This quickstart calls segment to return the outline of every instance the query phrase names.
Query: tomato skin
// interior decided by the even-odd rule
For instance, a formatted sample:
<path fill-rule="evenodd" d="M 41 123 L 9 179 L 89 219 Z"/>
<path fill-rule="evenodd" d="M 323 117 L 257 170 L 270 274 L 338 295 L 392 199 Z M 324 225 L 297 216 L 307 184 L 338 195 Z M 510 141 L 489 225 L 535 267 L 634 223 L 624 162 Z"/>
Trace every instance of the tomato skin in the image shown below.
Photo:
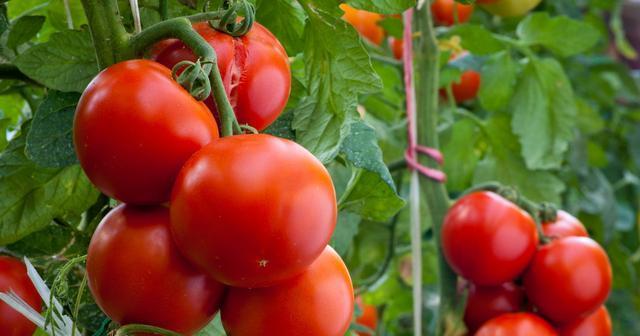
<path fill-rule="evenodd" d="M 458 23 L 464 23 L 469 20 L 474 9 L 473 5 L 467 5 L 459 3 L 454 0 L 436 0 L 432 3 L 431 8 L 435 21 L 440 24 L 446 26 L 451 26 L 456 24 L 454 13 L 454 6 L 457 6 Z"/>
<path fill-rule="evenodd" d="M 90 180 L 104 193 L 123 202 L 134 204 L 158 204 L 168 201 L 174 180 L 184 162 L 196 151 L 218 137 L 218 130 L 210 111 L 173 80 L 168 69 L 157 63 L 146 60 L 132 60 L 116 64 L 101 72 L 89 85 L 83 94 L 77 107 L 74 123 L 74 144 L 81 165 Z"/>
<path fill-rule="evenodd" d="M 390 39 L 389 37 L 389 43 L 393 53 L 395 59 L 402 60 L 403 54 L 403 39 L 400 39 L 391 37 Z"/>
<path fill-rule="evenodd" d="M 28 276 L 26 267 L 20 260 L 7 256 L 0 256 L 0 292 L 7 292 L 12 291 L 36 311 L 42 312 L 42 300 L 35 287 Z M 0 300 L 0 335 L 7 336 L 30 336 L 34 334 L 37 326 L 4 302 Z"/>
<path fill-rule="evenodd" d="M 612 336 L 612 324 L 610 316 L 604 304 L 593 313 L 587 316 L 565 324 L 558 329 L 561 336 Z"/>
<path fill-rule="evenodd" d="M 480 328 L 486 322 L 494 318 L 503 314 L 519 312 L 524 303 L 524 290 L 512 283 L 507 283 L 500 286 L 492 287 L 478 286 L 471 284 L 469 288 L 469 292 L 464 314 L 464 321 L 469 330 L 473 332 Z"/>
<path fill-rule="evenodd" d="M 139 323 L 152 325 L 189 335 L 204 327 L 213 317 L 219 308 L 224 287 L 189 264 L 179 253 L 170 235 L 169 210 L 163 207 L 153 207 L 139 208 L 128 205 L 120 205 L 109 213 L 102 221 L 94 234 L 88 250 L 87 265 L 88 283 L 96 302 L 109 317 L 121 324 Z"/>
<path fill-rule="evenodd" d="M 303 335 L 308 336 L 343 336 L 349 327 L 352 318 L 354 305 L 354 295 L 350 275 L 342 259 L 331 247 L 327 246 L 323 252 L 304 273 L 272 287 L 251 289 L 230 288 L 221 311 L 223 325 L 228 335 L 241 336 Z"/>
<path fill-rule="evenodd" d="M 372 43 L 377 45 L 381 45 L 384 39 L 385 33 L 382 27 L 377 24 L 384 18 L 383 15 L 363 10 L 356 9 L 346 4 L 341 4 L 340 7 L 344 12 L 343 19 L 352 25 L 361 35 Z"/>
<path fill-rule="evenodd" d="M 594 311 L 606 300 L 611 289 L 612 273 L 610 263 L 605 251 L 592 239 L 584 237 L 568 237 L 553 241 L 539 248 L 524 277 L 524 286 L 529 300 L 537 307 L 540 314 L 557 323 L 568 322 L 584 316 Z"/>
<path fill-rule="evenodd" d="M 288 57 L 285 50 L 275 36 L 263 26 L 255 22 L 252 28 L 245 36 L 236 38 L 213 29 L 206 21 L 192 25 L 194 29 L 215 49 L 218 59 L 218 65 L 227 94 L 240 124 L 249 124 L 260 131 L 266 129 L 283 111 L 287 103 L 291 88 L 291 77 Z M 198 58 L 182 41 L 176 41 L 171 45 L 167 46 L 158 54 L 152 53 L 152 58 L 170 68 L 185 60 L 194 61 Z M 218 114 L 213 98 L 209 97 L 205 102 L 212 112 Z"/>
<path fill-rule="evenodd" d="M 366 327 L 374 331 L 376 330 L 379 322 L 377 307 L 367 304 L 363 300 L 360 296 L 356 298 L 356 303 L 360 308 L 363 314 L 356 318 L 356 323 Z M 356 334 L 360 336 L 372 336 L 372 334 L 365 332 L 357 332 Z"/>
<path fill-rule="evenodd" d="M 495 15 L 505 17 L 515 17 L 522 16 L 533 10 L 536 6 L 540 4 L 542 0 L 498 0 L 490 2 L 483 2 L 483 8 L 489 12 Z"/>
<path fill-rule="evenodd" d="M 588 233 L 583 224 L 576 218 L 570 214 L 560 209 L 557 213 L 557 219 L 552 222 L 543 223 L 542 227 L 544 235 L 552 239 L 557 239 L 571 236 L 584 237 L 589 237 Z"/>
<path fill-rule="evenodd" d="M 314 156 L 301 146 L 291 141 L 263 134 L 226 137 L 212 143 L 197 153 L 185 164 L 175 184 L 171 204 L 172 230 L 174 238 L 184 255 L 219 281 L 228 285 L 251 288 L 269 286 L 300 273 L 320 255 L 329 241 L 335 227 L 337 214 L 335 193 L 332 181 L 326 169 Z"/>
<path fill-rule="evenodd" d="M 504 314 L 489 321 L 482 326 L 474 336 L 557 336 L 558 334 L 549 323 L 534 314 L 526 313 L 514 313 L 512 314 Z"/>
<path fill-rule="evenodd" d="M 523 272 L 535 253 L 538 238 L 535 223 L 529 215 L 514 204 L 495 193 L 482 191 L 471 193 L 460 198 L 448 212 L 445 218 L 442 230 L 442 240 L 444 256 L 455 272 L 477 285 L 492 285 L 496 286 L 513 280 Z"/>
<path fill-rule="evenodd" d="M 452 83 L 452 89 L 453 95 L 457 103 L 461 103 L 470 100 L 475 99 L 479 91 L 481 82 L 481 75 L 477 71 L 471 70 L 466 70 L 461 76 L 459 83 Z"/>

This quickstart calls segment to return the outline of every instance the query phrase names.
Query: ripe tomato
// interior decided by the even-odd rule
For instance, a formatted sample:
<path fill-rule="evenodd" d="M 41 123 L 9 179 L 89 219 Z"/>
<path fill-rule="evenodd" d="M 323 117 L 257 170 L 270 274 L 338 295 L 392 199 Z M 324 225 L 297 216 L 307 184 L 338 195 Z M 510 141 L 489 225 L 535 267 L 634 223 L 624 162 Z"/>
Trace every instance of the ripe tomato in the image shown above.
<path fill-rule="evenodd" d="M 447 26 L 451 26 L 457 23 L 464 23 L 469 20 L 474 9 L 473 5 L 467 5 L 459 3 L 454 0 L 436 0 L 432 3 L 431 8 L 435 21 L 439 24 Z M 457 11 L 457 22 L 456 20 L 454 11 Z"/>
<path fill-rule="evenodd" d="M 362 313 L 356 320 L 357 324 L 364 326 L 374 331 L 377 329 L 378 323 L 378 314 L 377 310 L 375 306 L 364 303 L 361 297 L 357 297 L 356 302 Z M 371 336 L 372 334 L 368 332 L 357 332 L 357 335 L 362 336 Z"/>
<path fill-rule="evenodd" d="M 190 265 L 182 258 L 171 238 L 169 223 L 170 219 L 168 209 L 161 207 L 138 208 L 128 205 L 121 205 L 110 212 L 102 221 L 94 234 L 89 247 L 87 261 L 87 271 L 90 289 L 97 303 L 110 318 L 121 324 L 139 323 L 152 325 L 172 330 L 184 334 L 191 334 L 202 328 L 211 320 L 218 309 L 224 287 Z"/>
<path fill-rule="evenodd" d="M 74 141 L 79 160 L 89 179 L 104 193 L 123 202 L 137 204 L 159 204 L 168 200 L 175 177 L 186 160 L 196 151 L 218 137 L 218 130 L 210 111 L 173 80 L 168 69 L 157 63 L 146 60 L 132 60 L 113 65 L 102 72 L 93 80 L 83 94 L 77 107 L 74 123 Z"/>
<path fill-rule="evenodd" d="M 478 286 L 471 284 L 464 313 L 464 321 L 469 330 L 473 332 L 480 328 L 483 324 L 491 319 L 503 314 L 519 312 L 524 302 L 524 290 L 512 283 L 507 283 L 500 286 L 492 287 Z"/>
<path fill-rule="evenodd" d="M 11 257 L 5 256 L 0 256 L 0 292 L 13 292 L 39 313 L 42 309 L 42 300 L 35 287 L 27 275 L 27 270 L 24 264 L 20 261 Z M 36 329 L 36 325 L 34 324 L 10 306 L 0 300 L 0 335 L 7 336 L 29 336 L 33 335 Z"/>
<path fill-rule="evenodd" d="M 385 32 L 377 23 L 384 18 L 381 14 L 355 9 L 346 4 L 341 4 L 340 7 L 345 13 L 342 18 L 349 23 L 365 38 L 376 45 L 380 45 L 384 38 Z"/>
<path fill-rule="evenodd" d="M 509 201 L 492 192 L 474 192 L 459 199 L 447 213 L 442 230 L 442 242 L 444 254 L 448 262 L 457 273 L 477 285 L 499 285 L 513 280 L 521 274 L 529 263 L 535 252 L 538 241 L 538 236 L 534 220 L 525 212 Z"/>
<path fill-rule="evenodd" d="M 585 317 L 573 321 L 563 325 L 559 329 L 560 336 L 612 336 L 612 324 L 610 316 L 605 306 L 603 305 L 593 313 Z"/>
<path fill-rule="evenodd" d="M 557 336 L 558 334 L 549 323 L 534 314 L 526 313 L 514 313 L 512 314 L 504 314 L 489 321 L 482 326 L 474 336 Z"/>
<path fill-rule="evenodd" d="M 222 307 L 221 315 L 224 328 L 230 336 L 243 336 L 301 335 L 308 336 L 343 336 L 349 327 L 353 315 L 354 301 L 353 289 L 349 273 L 343 261 L 331 247 L 327 246 L 320 256 L 300 275 L 271 287 L 254 289 L 230 288 Z"/>
<path fill-rule="evenodd" d="M 526 14 L 536 7 L 543 0 L 497 0 L 495 1 L 477 2 L 483 4 L 483 8 L 492 14 L 504 17 L 513 17 L 522 16 Z"/>
<path fill-rule="evenodd" d="M 389 43 L 391 47 L 393 54 L 396 59 L 401 60 L 403 56 L 403 39 L 399 39 L 391 37 L 390 39 L 389 37 Z"/>
<path fill-rule="evenodd" d="M 587 231 L 581 222 L 576 218 L 570 214 L 564 211 L 560 210 L 557 214 L 557 218 L 554 222 L 543 223 L 543 227 L 542 225 L 544 235 L 550 238 L 556 239 L 563 238 L 571 236 L 578 236 L 587 237 L 589 236 Z"/>
<path fill-rule="evenodd" d="M 184 255 L 219 281 L 228 285 L 251 288 L 269 286 L 300 273 L 320 255 L 329 241 L 336 224 L 336 196 L 330 175 L 321 163 L 303 147 L 291 141 L 263 134 L 226 137 L 212 143 L 194 155 L 181 170 L 173 191 L 171 203 L 172 230 L 174 238 Z"/>
<path fill-rule="evenodd" d="M 461 75 L 460 82 L 456 82 L 452 84 L 452 89 L 453 95 L 457 103 L 462 103 L 462 102 L 474 99 L 477 95 L 480 88 L 481 79 L 481 75 L 477 71 L 471 70 L 467 70 Z"/>
<path fill-rule="evenodd" d="M 212 28 L 207 22 L 193 24 L 193 28 L 217 51 L 218 65 L 226 91 L 239 123 L 248 124 L 259 130 L 263 130 L 276 120 L 284 109 L 290 93 L 291 83 L 291 77 L 288 57 L 285 50 L 275 36 L 262 25 L 255 23 L 249 33 L 241 37 L 235 38 Z M 189 48 L 180 41 L 176 40 L 173 44 L 166 47 L 158 54 L 152 54 L 152 58 L 170 68 L 183 60 L 195 61 L 197 58 Z M 212 112 L 218 113 L 213 98 L 209 97 L 205 102 Z"/>
<path fill-rule="evenodd" d="M 584 316 L 592 312 L 604 303 L 611 289 L 612 273 L 610 264 L 606 253 L 595 241 L 585 237 L 568 237 L 552 241 L 539 249 L 532 261 L 524 277 L 524 286 L 529 300 L 537 307 L 540 314 L 557 323 L 568 322 Z"/>

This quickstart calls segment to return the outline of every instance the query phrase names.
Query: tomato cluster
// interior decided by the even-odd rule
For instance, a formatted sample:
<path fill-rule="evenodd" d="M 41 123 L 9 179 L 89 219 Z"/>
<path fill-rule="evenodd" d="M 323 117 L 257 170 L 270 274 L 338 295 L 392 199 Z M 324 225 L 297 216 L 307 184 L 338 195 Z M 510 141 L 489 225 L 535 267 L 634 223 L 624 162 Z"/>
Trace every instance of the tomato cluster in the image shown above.
<path fill-rule="evenodd" d="M 537 335 L 591 335 L 606 336 L 611 335 L 611 323 L 604 304 L 611 289 L 612 273 L 610 263 L 605 251 L 594 241 L 590 239 L 584 226 L 574 217 L 563 211 L 558 211 L 557 218 L 542 225 L 542 234 L 549 239 L 549 243 L 539 244 L 539 236 L 534 219 L 516 205 L 496 193 L 483 191 L 471 193 L 460 198 L 448 212 L 442 228 L 442 245 L 445 258 L 454 271 L 469 282 L 468 298 L 463 319 L 469 330 L 477 335 L 510 335 L 514 336 Z"/>
<path fill-rule="evenodd" d="M 354 307 L 353 288 L 348 270 L 339 255 L 327 245 L 335 228 L 337 216 L 336 194 L 328 171 L 310 152 L 294 142 L 266 134 L 243 134 L 219 138 L 212 100 L 207 104 L 199 102 L 173 80 L 169 69 L 161 64 L 172 65 L 181 60 L 195 60 L 195 56 L 179 41 L 165 41 L 153 48 L 158 62 L 140 59 L 121 62 L 106 69 L 93 80 L 80 99 L 74 123 L 74 142 L 81 165 L 92 182 L 104 193 L 123 203 L 111 211 L 100 223 L 90 243 L 87 260 L 89 287 L 101 309 L 113 320 L 121 324 L 147 324 L 190 335 L 204 327 L 220 309 L 224 327 L 230 335 L 279 335 L 342 336 L 349 327 Z M 218 52 L 219 64 L 237 118 L 261 130 L 277 117 L 288 99 L 290 79 L 287 57 L 278 40 L 257 23 L 245 37 L 237 38 L 215 31 L 206 24 L 195 24 L 195 28 Z"/>
<path fill-rule="evenodd" d="M 14 258 L 0 255 L 0 292 L 5 293 L 11 292 L 19 297 L 36 311 L 40 312 L 42 309 L 42 301 L 40 296 L 27 274 L 27 270 L 24 264 L 20 261 Z M 33 335 L 37 326 L 30 321 L 20 313 L 16 311 L 10 306 L 0 300 L 0 335 L 7 336 L 29 336 Z"/>

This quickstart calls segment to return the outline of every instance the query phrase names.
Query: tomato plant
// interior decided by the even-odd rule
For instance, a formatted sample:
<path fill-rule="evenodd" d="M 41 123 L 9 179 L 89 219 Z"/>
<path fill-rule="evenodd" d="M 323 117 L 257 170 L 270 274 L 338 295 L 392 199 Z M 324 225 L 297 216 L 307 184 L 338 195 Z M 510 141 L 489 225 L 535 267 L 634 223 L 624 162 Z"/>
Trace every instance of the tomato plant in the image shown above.
<path fill-rule="evenodd" d="M 331 248 L 327 247 L 308 269 L 298 276 L 272 287 L 252 289 L 230 288 L 222 308 L 222 319 L 225 330 L 232 335 L 277 335 L 284 329 L 290 334 L 316 336 L 343 336 L 348 329 L 352 316 L 354 305 L 354 298 L 349 273 L 340 256 Z"/>
<path fill-rule="evenodd" d="M 568 237 L 553 241 L 547 245 L 541 247 L 534 258 L 524 277 L 524 285 L 528 298 L 537 308 L 541 314 L 556 322 L 568 322 L 586 315 L 597 309 L 607 298 L 611 289 L 612 276 L 611 266 L 605 251 L 593 240 L 583 237 Z"/>
<path fill-rule="evenodd" d="M 533 219 L 525 212 L 512 203 L 498 195 L 490 192 L 476 192 L 465 196 L 458 200 L 448 212 L 443 224 L 442 237 L 444 255 L 451 266 L 459 275 L 478 285 L 499 285 L 514 280 L 525 270 L 535 253 L 538 236 Z"/>
<path fill-rule="evenodd" d="M 80 163 L 90 180 L 106 194 L 124 202 L 139 204 L 150 204 L 166 202 L 179 169 L 192 154 L 218 136 L 218 130 L 210 111 L 172 80 L 169 69 L 151 61 L 135 60 L 113 65 L 101 73 L 91 82 L 79 101 L 74 122 L 74 142 Z M 117 137 L 110 136 L 117 131 Z"/>
<path fill-rule="evenodd" d="M 288 57 L 284 49 L 278 40 L 268 29 L 257 23 L 253 27 L 247 34 L 241 37 L 234 37 L 216 30 L 207 23 L 203 22 L 194 24 L 194 29 L 214 48 L 217 54 L 217 62 L 224 84 L 226 92 L 234 109 L 238 121 L 242 124 L 248 124 L 259 130 L 267 128 L 282 112 L 287 102 L 291 87 L 291 78 Z M 172 40 L 158 52 L 152 53 L 152 58 L 169 68 L 173 68 L 178 63 L 185 60 L 196 61 L 197 57 L 181 40 Z M 218 112 L 214 101 L 212 96 L 205 101 L 211 111 Z"/>
<path fill-rule="evenodd" d="M 466 5 L 453 0 L 435 0 L 431 5 L 433 16 L 436 22 L 443 25 L 448 26 L 458 23 L 464 23 L 468 21 L 475 8 L 471 5 Z"/>
<path fill-rule="evenodd" d="M 505 314 L 491 320 L 482 326 L 475 335 L 480 336 L 510 335 L 515 336 L 525 336 L 529 335 L 552 336 L 559 334 L 554 330 L 550 324 L 541 318 L 529 313 L 516 313 L 514 314 Z"/>
<path fill-rule="evenodd" d="M 5 292 L 11 291 L 27 303 L 34 309 L 38 311 L 42 310 L 42 300 L 36 289 L 28 277 L 26 268 L 22 262 L 11 257 L 5 256 L 0 256 L 0 291 Z M 32 336 L 37 326 L 9 306 L 0 301 L 0 334 L 10 336 Z"/>
<path fill-rule="evenodd" d="M 109 317 L 120 324 L 137 323 L 151 324 L 185 334 L 195 333 L 209 322 L 217 311 L 223 294 L 223 286 L 196 269 L 182 258 L 171 238 L 168 209 L 160 207 L 138 208 L 127 205 L 121 205 L 110 212 L 99 225 L 92 239 L 88 250 L 87 265 L 87 273 L 90 288 L 98 304 Z"/>

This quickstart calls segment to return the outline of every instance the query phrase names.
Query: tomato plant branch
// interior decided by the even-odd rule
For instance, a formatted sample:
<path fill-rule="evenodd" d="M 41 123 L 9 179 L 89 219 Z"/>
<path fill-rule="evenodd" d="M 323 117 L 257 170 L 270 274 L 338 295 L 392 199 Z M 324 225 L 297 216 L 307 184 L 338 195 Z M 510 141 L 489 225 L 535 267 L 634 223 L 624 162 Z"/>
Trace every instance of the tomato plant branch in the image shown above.
<path fill-rule="evenodd" d="M 163 21 L 168 19 L 168 0 L 159 0 L 159 12 L 160 16 Z"/>
<path fill-rule="evenodd" d="M 140 33 L 131 38 L 130 43 L 134 54 L 139 55 L 141 54 L 155 43 L 168 38 L 178 38 L 196 54 L 204 60 L 206 71 L 210 71 L 210 79 L 215 103 L 220 115 L 221 127 L 221 132 L 222 136 L 230 136 L 239 131 L 239 126 L 225 90 L 220 72 L 217 63 L 217 55 L 213 47 L 206 42 L 192 27 L 190 20 L 186 18 L 174 18 L 156 24 L 147 28 Z"/>
<path fill-rule="evenodd" d="M 418 144 L 434 148 L 439 148 L 437 125 L 438 121 L 439 53 L 430 6 L 425 5 L 415 11 L 414 17 L 419 34 L 414 43 L 415 47 L 416 81 Z M 450 201 L 444 184 L 423 176 L 421 183 L 422 193 L 427 202 L 430 217 L 434 232 L 434 238 L 438 254 L 438 290 L 440 298 L 435 335 L 444 335 L 450 328 L 455 327 L 460 319 L 459 314 L 461 302 L 457 292 L 457 277 L 444 258 L 440 238 L 440 234 L 445 215 Z M 426 166 L 435 167 L 436 163 L 425 157 L 421 157 L 420 162 Z"/>
<path fill-rule="evenodd" d="M 15 66 L 11 64 L 0 64 L 0 79 L 10 79 L 19 80 L 31 84 L 35 84 L 40 85 L 35 82 L 23 73 Z"/>
<path fill-rule="evenodd" d="M 129 54 L 128 41 L 129 35 L 122 24 L 120 15 L 117 6 L 117 1 L 113 0 L 81 0 L 88 22 L 94 46 L 96 50 L 96 54 L 99 67 L 103 69 L 124 59 L 131 58 Z"/>

